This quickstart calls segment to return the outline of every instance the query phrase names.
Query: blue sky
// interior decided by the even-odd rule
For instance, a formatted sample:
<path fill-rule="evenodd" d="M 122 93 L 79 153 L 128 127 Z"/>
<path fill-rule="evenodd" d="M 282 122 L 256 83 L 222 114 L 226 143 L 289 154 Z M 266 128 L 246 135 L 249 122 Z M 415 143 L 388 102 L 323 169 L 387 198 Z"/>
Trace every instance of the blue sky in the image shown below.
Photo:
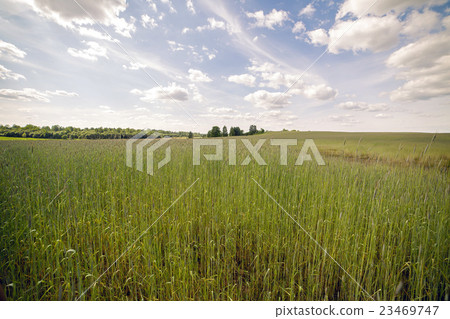
<path fill-rule="evenodd" d="M 450 132 L 450 2 L 440 0 L 386 0 L 302 1 L 112 0 L 0 0 L 0 124 L 68 125 L 79 127 L 119 127 L 150 128 L 205 132 L 213 125 L 239 126 L 246 130 L 252 124 L 271 130 L 284 129 L 354 131 L 411 131 Z"/>

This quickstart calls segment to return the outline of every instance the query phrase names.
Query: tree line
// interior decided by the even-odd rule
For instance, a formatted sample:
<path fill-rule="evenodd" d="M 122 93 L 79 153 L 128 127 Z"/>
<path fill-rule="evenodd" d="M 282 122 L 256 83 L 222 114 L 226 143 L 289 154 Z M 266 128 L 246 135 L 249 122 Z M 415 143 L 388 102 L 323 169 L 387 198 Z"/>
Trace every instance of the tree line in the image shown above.
<path fill-rule="evenodd" d="M 56 139 L 128 139 L 142 131 L 138 129 L 126 128 L 85 128 L 83 129 L 70 126 L 64 127 L 57 125 L 41 127 L 29 124 L 25 126 L 13 125 L 0 125 L 0 136 L 9 137 L 35 138 Z M 192 137 L 197 136 L 195 137 L 203 136 L 199 133 L 185 132 L 177 132 L 161 130 L 150 130 L 149 134 L 156 132 L 160 133 L 162 136 L 179 137 L 189 137 L 192 133 Z"/>
<path fill-rule="evenodd" d="M 41 127 L 29 124 L 25 126 L 13 125 L 0 125 L 0 136 L 7 137 L 33 138 L 56 139 L 128 139 L 142 131 L 138 129 L 126 128 L 87 128 L 79 128 L 70 126 L 65 127 L 57 125 Z M 251 125 L 247 133 L 238 127 L 231 127 L 229 131 L 225 125 L 222 130 L 217 126 L 213 126 L 211 130 L 205 135 L 205 134 L 182 131 L 178 132 L 162 130 L 150 130 L 148 135 L 157 132 L 162 136 L 195 138 L 193 137 L 219 137 L 236 136 L 260 134 L 265 132 L 265 129 L 258 130 L 255 125 Z M 145 134 L 142 138 L 148 137 Z"/>
<path fill-rule="evenodd" d="M 217 126 L 213 126 L 211 130 L 208 131 L 207 136 L 208 137 L 218 137 L 237 136 L 250 135 L 261 134 L 265 132 L 265 131 L 262 127 L 260 131 L 257 129 L 256 125 L 250 125 L 249 130 L 248 132 L 245 132 L 238 127 L 230 127 L 229 133 L 226 126 L 223 126 L 222 130 Z"/>

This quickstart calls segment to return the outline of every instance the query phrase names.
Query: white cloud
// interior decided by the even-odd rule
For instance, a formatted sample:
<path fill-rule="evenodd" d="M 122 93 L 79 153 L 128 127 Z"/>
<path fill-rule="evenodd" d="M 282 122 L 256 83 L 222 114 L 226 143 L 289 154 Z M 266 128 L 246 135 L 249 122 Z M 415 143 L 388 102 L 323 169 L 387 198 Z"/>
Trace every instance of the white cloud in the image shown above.
<path fill-rule="evenodd" d="M 4 80 L 11 79 L 13 80 L 26 79 L 25 76 L 22 75 L 14 72 L 8 69 L 2 65 L 0 65 L 0 79 Z"/>
<path fill-rule="evenodd" d="M 392 117 L 390 115 L 383 113 L 378 113 L 380 114 L 376 114 L 375 117 L 376 118 L 383 119 Z"/>
<path fill-rule="evenodd" d="M 267 109 L 278 108 L 282 108 L 291 103 L 288 99 L 292 96 L 288 94 L 283 94 L 283 92 L 269 92 L 265 90 L 259 90 L 255 92 L 248 95 L 244 97 L 244 100 L 249 102 L 258 107 Z"/>
<path fill-rule="evenodd" d="M 252 66 L 247 68 L 249 69 L 247 70 L 254 72 L 271 72 L 275 70 L 275 65 L 271 63 L 267 62 L 265 62 L 261 64 L 254 60 L 251 60 Z"/>
<path fill-rule="evenodd" d="M 186 27 L 182 29 L 182 34 L 185 34 L 193 30 L 189 29 L 191 28 Z"/>
<path fill-rule="evenodd" d="M 324 84 L 321 84 L 317 85 L 306 85 L 301 89 L 297 89 L 299 93 L 310 99 L 324 100 L 328 100 L 333 99 L 337 96 L 338 92 L 337 90 L 330 87 Z"/>
<path fill-rule="evenodd" d="M 265 15 L 263 11 L 262 10 L 254 12 L 255 13 L 248 12 L 246 13 L 247 17 L 252 18 L 256 20 L 254 24 L 254 26 L 259 27 L 266 27 L 273 30 L 275 25 L 276 26 L 282 26 L 284 22 L 285 21 L 289 20 L 289 15 L 287 11 L 273 9 L 271 12 Z"/>
<path fill-rule="evenodd" d="M 146 1 L 151 9 L 156 13 L 158 10 L 156 5 L 153 0 L 146 0 Z"/>
<path fill-rule="evenodd" d="M 402 86 L 391 92 L 390 97 L 392 101 L 403 101 L 426 100 L 434 97 L 450 95 L 450 17 L 443 19 L 443 25 L 448 29 L 436 34 L 430 34 L 414 42 L 404 46 L 391 54 L 386 63 L 390 67 L 396 68 L 401 71 L 396 77 L 406 82 Z"/>
<path fill-rule="evenodd" d="M 275 89 L 282 87 L 288 88 L 291 95 L 302 95 L 309 99 L 328 100 L 333 99 L 337 96 L 338 92 L 337 90 L 330 87 L 323 83 L 311 84 L 306 84 L 304 80 L 305 78 L 312 77 L 308 74 L 304 74 L 301 79 L 298 75 L 290 74 L 277 71 L 278 68 L 273 64 L 269 63 L 258 64 L 256 61 L 252 61 L 252 66 L 247 69 L 255 74 L 256 74 L 261 78 L 260 87 L 267 87 Z"/>
<path fill-rule="evenodd" d="M 343 102 L 338 104 L 337 106 L 342 109 L 350 110 L 363 111 L 376 112 L 385 111 L 389 109 L 388 105 L 384 103 L 368 104 L 370 103 L 355 101 L 346 101 L 348 102 Z"/>
<path fill-rule="evenodd" d="M 106 26 L 112 26 L 116 32 L 126 37 L 131 37 L 131 33 L 135 31 L 134 24 L 135 20 L 132 16 L 129 23 L 124 19 L 118 16 L 127 9 L 127 0 L 102 0 L 98 1 L 84 0 L 78 0 L 79 5 L 74 1 L 44 0 L 35 0 L 26 2 L 31 5 L 35 12 L 44 17 L 55 22 L 64 27 L 79 32 L 81 26 L 94 25 L 96 21 Z M 93 21 L 90 16 L 96 20 Z"/>
<path fill-rule="evenodd" d="M 309 31 L 308 30 L 307 34 L 311 43 L 314 45 L 323 46 L 323 45 L 327 45 L 329 42 L 329 38 L 327 33 L 326 30 L 322 29 L 315 29 L 317 30 Z"/>
<path fill-rule="evenodd" d="M 0 40 L 0 58 L 7 58 L 15 61 L 18 59 L 22 59 L 26 56 L 26 52 L 23 51 L 18 48 L 13 44 Z"/>
<path fill-rule="evenodd" d="M 80 35 L 93 38 L 103 40 L 112 41 L 115 40 L 110 38 L 107 34 L 103 33 L 91 28 L 88 28 L 80 26 L 77 30 Z"/>
<path fill-rule="evenodd" d="M 123 69 L 128 70 L 138 70 L 147 68 L 148 66 L 144 64 L 137 62 L 130 62 L 130 66 L 124 65 L 122 65 Z"/>
<path fill-rule="evenodd" d="M 415 10 L 410 13 L 405 22 L 403 28 L 402 33 L 412 37 L 419 37 L 427 34 L 434 29 L 436 29 L 440 24 L 440 17 L 438 13 L 434 11 L 428 10 L 424 10 L 424 12 L 420 12 Z"/>
<path fill-rule="evenodd" d="M 169 12 L 171 13 L 175 13 L 177 12 L 174 7 L 171 1 L 172 0 L 160 0 L 162 4 L 163 3 L 166 4 L 169 8 Z"/>
<path fill-rule="evenodd" d="M 252 75 L 248 74 L 243 74 L 239 75 L 233 75 L 228 77 L 228 81 L 247 86 L 252 87 L 255 85 L 256 78 Z"/>
<path fill-rule="evenodd" d="M 211 60 L 215 58 L 216 56 L 217 51 L 216 50 L 212 50 L 212 51 L 205 46 L 202 46 L 202 51 L 205 53 L 209 60 Z"/>
<path fill-rule="evenodd" d="M 297 21 L 292 29 L 292 33 L 301 33 L 306 30 L 306 28 L 304 24 L 302 23 L 304 22 L 298 21 L 298 23 Z"/>
<path fill-rule="evenodd" d="M 184 45 L 171 40 L 168 40 L 167 42 L 169 45 L 169 47 L 172 52 L 179 51 L 183 51 L 185 50 L 185 46 Z"/>
<path fill-rule="evenodd" d="M 294 84 L 295 82 L 298 78 L 299 77 L 291 74 L 287 74 L 279 72 L 263 72 L 259 74 L 263 82 L 260 83 L 260 87 L 268 87 L 272 88 L 277 89 L 283 86 L 287 88 Z M 298 81 L 300 82 L 296 84 L 300 84 L 304 82 L 302 81 Z"/>
<path fill-rule="evenodd" d="M 300 16 L 304 15 L 309 17 L 313 15 L 316 10 L 313 5 L 312 3 L 311 3 L 306 6 L 306 7 L 301 10 L 300 11 L 298 15 Z"/>
<path fill-rule="evenodd" d="M 439 14 L 426 8 L 422 13 L 414 9 L 403 22 L 397 17 L 402 11 L 409 7 L 416 7 L 420 8 L 424 6 L 426 1 L 418 0 L 414 0 L 378 1 L 370 11 L 371 15 L 365 15 L 356 20 L 349 19 L 341 20 L 348 15 L 353 16 L 357 16 L 363 13 L 369 7 L 372 1 L 359 1 L 347 0 L 341 7 L 334 24 L 329 30 L 319 29 L 307 32 L 309 42 L 315 45 L 322 46 L 327 45 L 330 52 L 336 54 L 342 51 L 354 51 L 352 52 L 366 51 L 379 52 L 388 50 L 396 46 L 401 34 L 416 38 L 429 33 L 432 30 L 437 28 L 439 24 Z M 379 14 L 379 17 L 373 14 Z"/>
<path fill-rule="evenodd" d="M 212 80 L 212 79 L 208 77 L 208 75 L 199 70 L 193 69 L 189 69 L 188 72 L 190 81 L 195 82 L 211 82 Z"/>
<path fill-rule="evenodd" d="M 340 19 L 344 17 L 348 14 L 355 17 L 358 17 L 364 13 L 368 14 L 377 15 L 382 15 L 386 14 L 390 12 L 400 13 L 410 7 L 415 8 L 420 8 L 443 4 L 448 0 L 379 0 L 374 2 L 373 0 L 346 0 L 341 6 L 336 16 L 336 19 Z"/>
<path fill-rule="evenodd" d="M 128 22 L 124 19 L 117 19 L 116 23 L 114 24 L 115 28 L 115 32 L 125 37 L 130 38 L 131 38 L 131 33 L 133 33 L 137 30 L 135 24 L 136 20 L 135 18 L 131 16 L 130 18 L 130 22 Z"/>
<path fill-rule="evenodd" d="M 96 42 L 91 41 L 87 42 L 83 41 L 88 47 L 87 49 L 81 50 L 76 49 L 72 48 L 68 48 L 67 52 L 72 56 L 75 57 L 85 59 L 91 61 L 97 61 L 99 57 L 102 57 L 108 59 L 107 52 L 106 48 L 105 48 L 101 46 Z"/>
<path fill-rule="evenodd" d="M 146 14 L 145 14 L 141 16 L 141 23 L 144 28 L 148 28 L 152 29 L 158 26 L 158 25 L 155 19 L 153 18 L 152 18 Z"/>
<path fill-rule="evenodd" d="M 187 0 L 186 3 L 187 8 L 192 14 L 196 14 L 196 13 L 192 0 Z"/>
<path fill-rule="evenodd" d="M 194 84 L 189 84 L 189 87 L 192 92 L 193 97 L 192 99 L 197 102 L 201 103 L 205 101 L 205 99 L 202 94 L 200 94 L 198 87 Z"/>
<path fill-rule="evenodd" d="M 21 90 L 7 89 L 0 89 L 0 98 L 11 100 L 24 101 L 33 101 L 33 100 L 41 102 L 50 102 L 50 98 L 53 96 L 57 96 L 74 97 L 79 95 L 73 92 L 69 92 L 61 90 L 51 91 L 40 91 L 33 88 L 25 88 Z"/>
<path fill-rule="evenodd" d="M 379 52 L 393 48 L 397 44 L 399 34 L 402 29 L 402 25 L 395 15 L 390 14 L 382 17 L 370 16 L 366 16 L 361 18 L 355 22 L 350 20 L 346 21 L 338 21 L 328 32 L 328 43 L 329 52 L 336 54 L 343 50 L 351 50 L 354 52 L 369 50 L 375 52 Z M 316 38 L 316 43 L 313 42 L 313 38 L 310 37 L 312 43 L 321 45 L 325 45 L 325 37 Z"/>
<path fill-rule="evenodd" d="M 143 91 L 136 89 L 131 90 L 131 93 L 137 95 L 141 96 L 141 100 L 145 102 L 153 102 L 159 100 L 169 100 L 184 101 L 188 100 L 189 95 L 187 90 L 181 87 L 174 83 L 173 83 L 166 87 L 155 87 L 149 90 Z"/>
<path fill-rule="evenodd" d="M 214 19 L 216 18 L 209 18 L 207 19 L 208 23 L 207 25 L 199 26 L 195 29 L 200 32 L 201 32 L 205 30 L 214 30 L 218 29 L 221 30 L 225 30 L 229 32 L 227 33 L 232 33 L 232 29 L 230 25 L 229 26 L 226 22 L 219 20 Z"/>

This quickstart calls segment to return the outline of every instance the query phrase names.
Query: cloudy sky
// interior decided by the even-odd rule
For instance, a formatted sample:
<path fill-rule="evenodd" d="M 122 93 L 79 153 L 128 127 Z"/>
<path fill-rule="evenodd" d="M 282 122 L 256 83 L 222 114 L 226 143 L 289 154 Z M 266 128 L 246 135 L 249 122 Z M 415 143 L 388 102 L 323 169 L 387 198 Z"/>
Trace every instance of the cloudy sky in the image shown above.
<path fill-rule="evenodd" d="M 70 125 L 78 127 L 118 127 L 151 128 L 205 132 L 213 125 L 239 126 L 247 131 L 250 124 L 272 130 L 284 129 L 355 131 L 411 131 L 450 132 L 450 2 L 443 0 L 318 0 L 312 1 L 194 0 L 0 0 L 0 124 Z"/>

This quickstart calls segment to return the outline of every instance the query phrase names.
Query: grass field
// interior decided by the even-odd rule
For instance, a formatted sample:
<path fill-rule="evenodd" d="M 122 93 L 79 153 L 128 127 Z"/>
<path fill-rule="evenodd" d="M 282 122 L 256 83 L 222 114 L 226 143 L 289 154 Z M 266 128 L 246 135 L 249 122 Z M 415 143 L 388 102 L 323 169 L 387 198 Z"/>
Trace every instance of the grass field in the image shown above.
<path fill-rule="evenodd" d="M 171 140 L 172 161 L 151 176 L 125 166 L 125 140 L 72 140 L 0 141 L 0 235 L 0 279 L 10 300 L 181 300 L 372 300 L 448 300 L 450 267 L 449 219 L 450 215 L 450 182 L 449 178 L 450 134 L 293 132 L 275 132 L 251 137 L 253 145 L 260 138 L 299 138 L 298 146 L 289 148 L 288 166 L 279 166 L 279 149 L 266 142 L 259 152 L 268 165 L 259 167 L 253 159 L 247 167 L 239 165 L 249 153 L 238 140 L 237 166 L 227 165 L 228 141 L 224 142 L 225 161 L 202 161 L 200 166 L 192 166 L 192 140 Z M 310 161 L 298 167 L 294 163 L 305 138 L 313 138 L 327 163 L 324 167 Z M 314 238 L 340 265 L 341 269 L 308 235 Z M 172 206 L 173 201 L 197 180 L 195 184 Z M 262 187 L 284 208 L 286 213 L 267 195 Z M 302 226 L 297 225 L 286 212 Z"/>

